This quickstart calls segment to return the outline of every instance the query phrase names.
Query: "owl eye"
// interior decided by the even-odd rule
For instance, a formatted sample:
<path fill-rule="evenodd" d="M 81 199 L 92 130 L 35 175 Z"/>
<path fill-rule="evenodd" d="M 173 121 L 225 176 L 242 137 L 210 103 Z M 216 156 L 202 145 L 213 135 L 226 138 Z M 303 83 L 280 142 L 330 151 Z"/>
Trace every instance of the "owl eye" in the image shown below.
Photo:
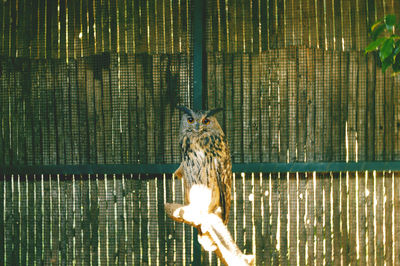
<path fill-rule="evenodd" d="M 207 118 L 204 118 L 202 122 L 204 125 L 208 125 L 210 122 L 211 121 Z"/>
<path fill-rule="evenodd" d="M 191 117 L 190 117 L 187 119 L 188 123 L 192 124 L 194 121 L 195 120 Z"/>

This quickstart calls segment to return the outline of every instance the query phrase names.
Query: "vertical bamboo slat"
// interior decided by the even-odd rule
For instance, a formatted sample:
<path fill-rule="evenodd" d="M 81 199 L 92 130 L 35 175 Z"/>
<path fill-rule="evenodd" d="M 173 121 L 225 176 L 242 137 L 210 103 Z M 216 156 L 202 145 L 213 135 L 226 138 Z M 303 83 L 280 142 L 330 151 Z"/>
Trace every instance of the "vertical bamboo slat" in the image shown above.
<path fill-rule="evenodd" d="M 0 102 L 2 106 L 0 108 L 1 114 L 0 112 L 1 123 L 0 121 L 1 126 L 0 135 L 0 162 L 1 164 L 5 164 L 5 155 L 4 157 L 6 144 L 5 141 L 5 137 L 3 117 L 5 117 L 5 107 L 4 103 L 6 98 L 5 95 L 5 82 L 4 77 L 4 73 L 0 78 L 0 95 L 1 97 Z M 0 61 L 0 66 L 3 70 L 4 67 L 4 63 L 3 65 Z"/>
<path fill-rule="evenodd" d="M 342 54 L 340 63 L 341 71 L 341 89 L 340 93 L 341 97 L 340 114 L 340 119 L 341 145 L 341 161 L 347 161 L 347 157 L 346 136 L 347 136 L 346 127 L 348 127 L 347 121 L 348 113 L 347 107 L 348 103 L 349 77 L 349 58 L 348 54 Z"/>
<path fill-rule="evenodd" d="M 136 92 L 135 73 L 133 65 L 134 59 L 131 57 L 127 57 L 127 63 L 128 65 L 126 74 L 128 79 L 128 84 L 129 88 L 127 98 L 127 105 L 128 127 L 125 129 L 128 130 L 129 154 L 129 162 L 136 163 L 138 159 L 137 157 L 138 153 L 138 145 L 137 130 L 136 107 Z"/>
<path fill-rule="evenodd" d="M 326 264 L 332 264 L 333 251 L 332 246 L 332 233 L 331 214 L 331 210 L 333 203 L 331 200 L 332 181 L 330 173 L 329 174 L 325 174 L 323 178 L 324 208 L 324 235 L 325 249 L 324 253 L 325 259 Z"/>
<path fill-rule="evenodd" d="M 157 212 L 158 210 L 157 205 L 156 182 L 156 178 L 149 181 L 148 185 L 149 193 L 148 192 L 149 198 L 148 203 L 149 213 L 148 211 L 149 217 L 148 223 L 149 229 L 148 231 L 149 235 L 149 247 L 150 251 L 149 253 L 150 257 L 149 264 L 153 264 L 160 260 L 159 259 L 160 255 L 162 255 L 158 250 L 159 239 L 158 238 L 158 217 Z"/>
<path fill-rule="evenodd" d="M 264 214 L 263 206 L 265 194 L 263 192 L 263 181 L 262 179 L 263 177 L 261 173 L 254 173 L 254 187 L 253 191 L 254 201 L 254 210 L 252 216 L 254 223 L 254 238 L 255 248 L 252 249 L 255 256 L 255 262 L 259 263 L 264 261 L 265 253 L 265 246 L 263 240 L 268 237 L 263 235 L 263 221 L 265 213 Z"/>
<path fill-rule="evenodd" d="M 376 264 L 383 264 L 385 261 L 385 257 L 384 234 L 385 234 L 384 227 L 385 223 L 384 216 L 384 208 L 385 204 L 384 199 L 385 196 L 384 191 L 385 182 L 384 177 L 384 172 L 374 174 L 375 181 L 374 188 L 376 205 L 374 211 L 375 233 L 376 231 L 374 242 L 375 240 L 375 258 Z"/>
<path fill-rule="evenodd" d="M 298 111 L 299 101 L 297 88 L 298 86 L 298 72 L 296 67 L 298 58 L 298 49 L 288 49 L 287 52 L 287 78 L 288 90 L 287 95 L 289 99 L 288 102 L 288 143 L 289 141 L 288 148 L 289 156 L 288 160 L 292 162 L 297 161 L 299 148 L 297 144 L 298 144 L 298 131 L 299 123 Z"/>
<path fill-rule="evenodd" d="M 297 205 L 298 195 L 296 174 L 289 174 L 288 181 L 288 193 L 289 197 L 288 202 L 288 213 L 289 217 L 288 226 L 289 230 L 288 233 L 289 237 L 288 241 L 289 247 L 289 263 L 292 265 L 297 264 L 298 259 L 298 244 L 297 246 L 298 239 L 297 234 L 298 232 L 297 227 L 298 229 L 297 210 L 298 210 Z"/>
<path fill-rule="evenodd" d="M 242 121 L 241 117 L 242 113 L 239 108 L 242 104 L 241 105 L 242 96 L 241 98 L 242 93 L 241 91 L 242 79 L 241 81 L 242 67 L 241 69 L 242 64 L 240 56 L 234 54 L 233 63 L 233 120 L 232 122 L 235 128 L 241 128 Z M 231 145 L 232 148 L 231 153 L 233 163 L 241 162 L 242 151 L 241 153 L 243 147 L 242 142 L 243 140 L 241 134 L 238 134 L 238 132 L 235 132 L 233 142 Z"/>
<path fill-rule="evenodd" d="M 288 233 L 288 229 L 290 226 L 288 217 L 289 203 L 289 173 L 280 173 L 279 177 L 279 189 L 280 187 L 279 196 L 280 222 L 280 259 L 280 263 L 285 264 L 289 264 L 289 242 L 290 238 Z"/>
<path fill-rule="evenodd" d="M 121 136 L 121 145 L 122 163 L 128 163 L 132 162 L 132 155 L 129 150 L 130 150 L 129 133 L 129 108 L 128 95 L 130 90 L 128 77 L 129 77 L 128 69 L 129 67 L 128 63 L 128 59 L 126 55 L 122 55 L 120 58 L 120 94 L 121 100 L 120 104 L 121 112 L 120 124 Z M 157 129 L 156 132 L 160 132 Z"/>
<path fill-rule="evenodd" d="M 233 90 L 234 86 L 233 81 L 233 56 L 230 54 L 225 54 L 223 64 L 224 64 L 223 75 L 225 82 L 224 87 L 227 88 L 223 91 L 225 91 L 224 105 L 225 115 L 223 123 L 226 126 L 224 131 L 227 138 L 228 144 L 230 148 L 231 156 L 234 146 L 234 130 L 235 128 L 233 122 L 232 124 L 233 118 L 233 112 L 234 108 L 233 103 Z"/>
<path fill-rule="evenodd" d="M 251 119 L 249 119 L 250 123 L 251 131 L 251 146 L 256 148 L 250 149 L 252 152 L 252 161 L 260 161 L 261 157 L 260 150 L 261 152 L 261 139 L 263 134 L 260 134 L 261 130 L 260 125 L 260 94 L 261 96 L 260 89 L 260 62 L 261 56 L 252 57 L 251 58 L 251 106 L 250 112 L 251 114 Z"/>
<path fill-rule="evenodd" d="M 307 50 L 307 56 L 306 63 L 308 67 L 307 72 L 307 128 L 306 151 L 306 161 L 313 161 L 316 159 L 315 156 L 315 126 L 316 112 L 315 114 L 316 106 L 316 101 L 315 96 L 316 98 L 315 79 L 315 67 L 314 60 L 315 50 Z"/>
<path fill-rule="evenodd" d="M 332 117 L 331 115 L 332 123 L 332 161 L 341 161 L 341 142 L 343 141 L 341 138 L 341 127 L 340 123 L 341 119 L 341 94 L 340 73 L 341 69 L 340 62 L 340 55 L 337 51 L 333 51 L 332 74 L 332 100 L 331 104 L 332 108 Z"/>
<path fill-rule="evenodd" d="M 271 134 L 270 121 L 271 116 L 269 108 L 271 103 L 269 101 L 271 93 L 271 83 L 269 77 L 270 72 L 269 63 L 270 65 L 269 55 L 265 52 L 263 52 L 259 61 L 260 63 L 259 69 L 260 73 L 260 81 L 259 85 L 260 87 L 259 98 L 260 96 L 259 102 L 261 110 L 266 110 L 264 111 L 259 111 L 259 121 L 260 155 L 260 161 L 264 162 L 270 160 L 270 154 Z"/>
<path fill-rule="evenodd" d="M 122 147 L 121 130 L 121 107 L 121 100 L 119 68 L 119 62 L 118 54 L 112 53 L 110 56 L 110 95 L 111 117 L 111 134 L 112 152 L 112 156 L 111 163 L 122 163 L 122 155 L 121 151 Z"/>
<path fill-rule="evenodd" d="M 35 230 L 34 226 L 35 222 L 34 211 L 34 207 L 30 207 L 32 208 L 28 208 L 28 264 L 34 264 L 35 260 Z M 35 195 L 34 194 L 34 182 L 30 181 L 32 182 L 28 182 L 28 202 L 32 203 L 34 200 Z M 61 219 L 61 225 L 66 225 L 64 224 L 66 223 L 63 224 Z M 1 193 L 3 197 L 3 195 L 5 194 Z"/>
<path fill-rule="evenodd" d="M 331 225 L 333 229 L 333 247 L 332 245 L 333 253 L 333 263 L 337 263 L 341 261 L 341 220 L 340 222 L 341 216 L 340 196 L 341 190 L 340 181 L 340 177 L 338 173 L 333 173 L 332 182 L 332 191 L 333 199 L 332 203 L 333 207 L 333 212 L 332 214 L 333 218 L 332 220 L 333 224 Z"/>
<path fill-rule="evenodd" d="M 369 241 L 368 240 L 368 245 L 366 246 L 367 250 L 368 258 L 367 262 L 370 264 L 374 264 L 375 262 L 375 247 L 374 234 L 375 230 L 374 219 L 375 215 L 374 212 L 375 196 L 375 192 L 374 188 L 375 184 L 374 177 L 372 172 L 366 172 L 366 187 L 369 194 L 366 197 L 366 204 L 367 208 L 366 212 L 367 220 L 367 234 Z"/>
<path fill-rule="evenodd" d="M 91 246 L 91 233 L 90 222 L 91 218 L 90 211 L 90 200 L 89 196 L 90 192 L 89 190 L 91 175 L 81 176 L 81 192 L 80 190 L 81 198 L 81 220 L 82 250 L 82 264 L 88 265 L 92 261 L 90 260 Z"/>
<path fill-rule="evenodd" d="M 117 242 L 117 249 L 116 253 L 118 263 L 122 264 L 126 264 L 126 255 L 127 257 L 126 247 L 127 241 L 125 237 L 125 233 L 127 229 L 125 223 L 126 218 L 125 211 L 125 201 L 124 203 L 125 193 L 124 193 L 126 186 L 126 179 L 124 175 L 120 175 L 116 177 L 115 182 L 116 206 L 116 224 L 117 236 L 116 234 Z"/>
<path fill-rule="evenodd" d="M 56 263 L 60 262 L 60 258 L 59 253 L 61 249 L 61 239 L 59 238 L 61 221 L 60 216 L 60 209 L 61 202 L 59 199 L 59 185 L 60 187 L 59 178 L 59 174 L 51 177 L 50 184 L 50 190 L 51 212 L 51 220 L 52 218 L 51 227 L 51 240 L 52 244 L 51 249 L 51 262 Z"/>
<path fill-rule="evenodd" d="M 325 85 L 323 77 L 325 64 L 324 63 L 325 59 L 324 54 L 325 54 L 323 50 L 316 50 L 315 63 L 316 78 L 315 83 L 315 159 L 318 161 L 323 161 L 324 157 L 324 116 L 323 118 L 324 112 L 324 101 L 323 103 L 325 90 Z"/>
<path fill-rule="evenodd" d="M 82 211 L 83 207 L 82 202 L 82 193 L 81 195 L 82 187 L 81 181 L 82 175 L 73 175 L 73 190 L 72 194 L 74 203 L 73 214 L 73 226 L 74 224 L 73 230 L 74 240 L 73 238 L 74 246 L 74 260 L 78 263 L 83 264 L 83 245 L 82 230 L 83 232 L 82 223 Z"/>
<path fill-rule="evenodd" d="M 5 229 L 4 225 L 5 225 L 4 221 L 5 213 L 5 208 L 0 208 L 0 264 L 1 262 L 4 266 L 5 260 Z M 6 180 L 5 181 L 5 176 L 2 175 L 0 178 L 0 205 L 1 203 L 4 207 L 5 196 L 4 198 L 5 193 L 4 192 Z"/>
<path fill-rule="evenodd" d="M 271 218 L 271 207 L 272 189 L 271 185 L 272 185 L 271 174 L 262 174 L 262 192 L 261 196 L 264 209 L 262 210 L 264 215 L 263 220 L 263 229 L 264 227 L 263 236 L 263 241 L 264 253 L 263 260 L 266 263 L 271 263 L 271 257 L 273 249 L 272 229 Z"/>
<path fill-rule="evenodd" d="M 28 229 L 28 197 L 27 193 L 28 183 L 26 175 L 20 175 L 18 182 L 18 187 L 20 199 L 19 203 L 20 235 L 20 248 L 19 263 L 24 264 L 28 264 Z M 0 239 L 2 239 L 2 235 L 0 231 Z M 2 218 L 2 214 L 0 212 L 0 219 Z M 0 198 L 0 204 L 2 203 L 1 196 Z M 4 185 L 0 181 L 0 186 Z M 0 240 L 0 246 L 2 243 Z M 1 187 L 0 192 L 1 194 Z M 0 253 L 1 255 L 1 250 Z"/>
<path fill-rule="evenodd" d="M 348 177 L 346 173 L 342 172 L 340 175 L 341 191 L 341 231 L 342 235 L 341 240 L 341 249 L 343 250 L 342 255 L 342 259 L 344 263 L 348 264 L 350 261 L 350 245 L 349 226 L 348 219 L 350 222 L 349 217 L 349 215 L 350 211 L 347 206 L 351 204 L 348 203 L 349 196 L 348 198 L 349 190 L 348 181 Z"/>
<path fill-rule="evenodd" d="M 71 137 L 72 135 L 71 143 L 72 163 L 77 165 L 80 161 L 80 154 L 79 149 L 80 145 L 79 140 L 79 131 L 78 108 L 78 92 L 77 69 L 77 60 L 71 60 L 68 64 L 68 72 L 69 88 L 70 90 L 69 95 L 70 101 L 70 105 L 69 110 L 70 108 L 71 130 Z"/>
<path fill-rule="evenodd" d="M 12 154 L 10 154 L 11 150 L 11 140 L 12 136 L 10 134 L 10 111 L 11 107 L 10 98 L 11 91 L 10 78 L 11 73 L 6 73 L 2 79 L 3 79 L 3 92 L 5 96 L 3 99 L 2 104 L 2 112 L 4 115 L 2 124 L 3 128 L 3 133 L 2 133 L 4 141 L 4 149 L 3 160 L 6 165 L 13 161 L 12 160 Z"/>
<path fill-rule="evenodd" d="M 42 195 L 43 175 L 35 175 L 35 182 L 34 180 L 35 186 L 35 196 L 34 205 L 35 211 L 34 215 L 35 231 L 35 260 L 37 264 L 38 264 L 42 263 L 43 251 L 42 247 L 43 223 L 43 217 L 42 208 L 43 200 Z"/>
<path fill-rule="evenodd" d="M 348 125 L 347 124 L 348 147 L 348 157 L 350 161 L 356 161 L 358 156 L 356 148 L 357 130 L 357 115 L 358 115 L 357 111 L 358 101 L 357 97 L 358 89 L 358 58 L 356 54 L 350 53 L 349 72 L 349 76 L 348 99 L 348 117 L 347 121 Z"/>
<path fill-rule="evenodd" d="M 165 223 L 166 231 L 166 237 L 167 235 L 166 244 L 166 257 L 167 261 L 174 262 L 174 249 L 175 245 L 174 232 L 174 228 L 175 224 L 171 219 L 167 218 L 166 219 L 166 225 Z M 164 195 L 166 203 L 167 202 L 173 202 L 174 200 L 174 193 L 167 193 L 167 191 L 174 191 L 173 188 L 173 183 L 174 177 L 173 175 L 171 179 L 163 179 L 165 180 L 164 191 L 165 189 Z M 197 238 L 197 234 L 192 237 Z"/>
<path fill-rule="evenodd" d="M 130 265 L 133 264 L 134 252 L 133 253 L 134 247 L 134 243 L 133 234 L 134 230 L 133 215 L 134 214 L 133 205 L 134 186 L 134 182 L 133 175 L 131 174 L 129 175 L 125 175 L 125 189 L 126 193 L 125 200 L 125 210 L 124 208 L 125 216 L 125 220 L 124 220 L 126 228 L 125 233 L 126 240 L 127 240 L 125 244 L 126 249 L 126 253 L 125 260 L 126 258 L 126 263 Z"/>
<path fill-rule="evenodd" d="M 43 254 L 43 258 L 44 263 L 49 264 L 51 263 L 51 234 L 50 236 L 51 230 L 51 215 L 50 196 L 51 190 L 50 185 L 50 181 L 51 175 L 47 175 L 43 177 L 44 181 L 42 181 L 42 185 L 43 193 L 42 191 L 43 203 L 43 210 L 47 210 L 43 212 L 43 239 L 41 245 L 42 243 L 44 247 Z M 14 194 L 18 195 L 18 192 Z"/>
<path fill-rule="evenodd" d="M 314 227 L 315 231 L 314 242 L 315 248 L 314 246 L 315 253 L 314 255 L 317 263 L 322 261 L 326 261 L 325 259 L 326 251 L 326 247 L 324 244 L 324 218 L 326 209 L 324 199 L 325 199 L 324 182 L 324 178 L 326 178 L 326 174 L 322 174 L 321 178 L 316 178 L 313 180 L 314 190 L 314 208 L 315 216 Z"/>
<path fill-rule="evenodd" d="M 332 116 L 332 51 L 327 51 L 329 52 L 324 52 L 324 57 L 323 64 L 324 62 L 323 73 L 323 109 L 321 110 L 323 113 L 323 157 L 324 161 L 332 161 L 332 122 L 333 124 Z"/>
<path fill-rule="evenodd" d="M 112 163 L 114 154 L 113 152 L 112 129 L 112 100 L 110 76 L 111 76 L 110 72 L 111 64 L 109 55 L 107 57 L 108 63 L 104 62 L 105 67 L 101 69 L 102 73 L 102 92 L 103 98 L 102 105 L 104 124 L 104 130 L 103 128 L 104 136 L 104 151 L 105 149 L 104 158 L 104 163 Z"/>
<path fill-rule="evenodd" d="M 297 94 L 298 96 L 297 101 L 298 123 L 297 145 L 298 155 L 298 161 L 301 162 L 306 161 L 307 128 L 307 113 L 308 109 L 307 98 L 307 76 L 308 72 L 307 65 L 307 51 L 304 49 L 298 49 L 298 73 Z"/>
<path fill-rule="evenodd" d="M 142 259 L 140 251 L 141 245 L 140 235 L 141 225 L 140 211 L 139 204 L 141 204 L 140 198 L 141 194 L 141 184 L 142 180 L 138 179 L 139 175 L 135 175 L 134 177 L 133 184 L 133 217 L 133 242 L 138 244 L 134 244 L 133 256 L 135 266 L 136 264 L 141 264 L 139 263 L 143 260 Z"/>
<path fill-rule="evenodd" d="M 384 251 L 385 263 L 388 265 L 394 265 L 393 256 L 393 237 L 394 235 L 392 219 L 393 217 L 393 177 L 391 172 L 384 172 L 384 209 L 383 213 L 384 217 L 384 229 L 385 241 L 384 246 L 385 244 Z"/>
<path fill-rule="evenodd" d="M 396 77 L 394 81 L 393 89 L 394 93 L 393 95 L 394 107 L 394 137 L 393 135 L 394 141 L 394 145 L 393 152 L 394 152 L 393 156 L 393 160 L 399 160 L 400 158 L 400 105 L 395 103 L 397 103 L 400 101 L 400 90 L 396 89 L 400 87 L 400 77 Z"/>
<path fill-rule="evenodd" d="M 364 265 L 367 263 L 366 258 L 367 260 L 366 251 L 366 230 L 367 232 L 366 223 L 365 209 L 366 203 L 366 195 L 365 190 L 366 192 L 365 172 L 356 172 L 356 176 L 358 185 L 358 208 L 357 213 L 358 219 L 357 224 L 358 222 L 358 232 L 359 254 L 359 263 Z"/>
<path fill-rule="evenodd" d="M 382 69 L 376 68 L 375 93 L 375 146 L 374 144 L 375 152 L 375 160 L 385 160 L 384 148 L 385 148 L 384 144 L 385 144 L 384 140 L 386 132 L 385 131 L 385 127 L 384 112 L 385 108 L 384 99 L 385 101 L 384 93 L 385 89 L 384 84 L 384 75 L 381 70 Z"/>
<path fill-rule="evenodd" d="M 399 261 L 400 257 L 400 237 L 398 236 L 400 232 L 400 223 L 399 225 L 400 219 L 400 215 L 397 211 L 400 206 L 400 196 L 399 198 L 400 192 L 400 183 L 398 182 L 399 174 L 397 173 L 392 173 L 394 180 L 394 187 L 393 191 L 394 195 L 394 199 L 393 203 L 394 207 L 394 215 L 393 219 L 394 223 L 394 262 L 395 262 Z"/>
<path fill-rule="evenodd" d="M 106 180 L 104 176 L 100 176 L 101 180 L 99 177 L 98 184 L 98 199 L 99 213 L 99 217 L 103 217 L 105 218 L 99 220 L 98 226 L 99 242 L 100 248 L 99 253 L 100 261 L 105 262 L 107 262 L 107 233 L 106 235 L 107 229 L 106 230 L 107 224 L 107 218 L 106 212 L 107 214 L 106 184 Z"/>
<path fill-rule="evenodd" d="M 96 97 L 99 92 L 97 91 L 95 86 L 96 82 L 94 75 L 95 70 L 94 62 L 90 62 L 92 64 L 92 69 L 86 69 L 85 74 L 86 77 L 83 86 L 87 89 L 85 90 L 86 106 L 81 109 L 86 109 L 86 115 L 87 119 L 86 126 L 86 133 L 88 137 L 87 142 L 87 146 L 89 150 L 87 154 L 87 161 L 92 164 L 96 163 L 97 155 L 98 154 L 97 149 L 98 145 L 97 144 L 97 136 L 96 132 L 95 125 L 97 118 L 95 115 L 95 101 Z M 84 63 L 88 66 L 89 61 Z"/>
<path fill-rule="evenodd" d="M 144 108 L 146 125 L 144 129 L 146 135 L 147 151 L 146 150 L 147 158 L 147 163 L 155 163 L 156 157 L 156 148 L 155 125 L 158 122 L 155 119 L 156 106 L 154 104 L 154 96 L 153 63 L 153 58 L 150 56 L 146 56 L 144 59 L 144 71 L 143 75 L 144 83 L 144 93 L 143 97 L 144 101 Z"/>
<path fill-rule="evenodd" d="M 159 264 L 166 264 L 168 233 L 167 235 L 166 221 L 170 218 L 166 216 L 164 208 L 164 202 L 166 202 L 166 199 L 164 195 L 164 189 L 167 177 L 169 179 L 172 177 L 169 175 L 165 175 L 157 177 L 157 207 L 158 225 L 157 223 L 158 231 L 158 240 L 159 254 L 160 252 L 159 259 Z M 190 239 L 197 237 L 195 235 L 191 234 Z"/>
<path fill-rule="evenodd" d="M 73 243 L 73 215 L 73 189 L 72 176 L 64 176 L 64 182 L 62 182 L 63 186 L 61 197 L 63 203 L 64 202 L 65 209 L 63 209 L 65 215 L 63 220 L 62 218 L 62 224 L 64 229 L 62 235 L 63 242 L 66 246 L 61 249 L 65 250 L 65 254 L 62 250 L 62 258 L 66 263 L 70 263 L 74 260 L 73 253 L 74 246 Z"/>
<path fill-rule="evenodd" d="M 146 71 L 144 63 L 144 57 L 139 55 L 136 59 L 136 70 L 137 92 L 137 103 L 138 123 L 139 145 L 139 162 L 147 162 L 147 152 L 145 152 L 147 149 L 146 121 L 145 118 L 146 115 L 145 96 L 144 72 Z"/>
<path fill-rule="evenodd" d="M 8 222 L 12 223 L 12 246 L 12 251 L 11 255 L 12 255 L 10 262 L 12 264 L 18 264 L 18 262 L 20 251 L 20 221 L 19 204 L 20 192 L 18 188 L 19 179 L 19 175 L 13 175 L 12 178 L 12 190 L 11 192 L 12 198 L 10 198 L 11 202 L 11 212 L 12 212 L 10 221 Z"/>
<path fill-rule="evenodd" d="M 144 179 L 142 179 L 146 177 L 145 175 L 142 175 L 138 178 L 142 178 L 141 182 L 140 183 L 140 233 L 141 253 L 141 257 L 140 261 L 143 263 L 150 263 L 150 250 L 149 243 L 148 243 L 150 235 L 148 233 L 149 229 L 148 225 L 149 221 L 149 213 L 148 200 L 149 202 L 148 193 L 149 193 L 148 188 L 148 180 Z M 182 261 L 182 258 L 180 258 L 180 261 Z"/>
<path fill-rule="evenodd" d="M 253 242 L 255 242 L 253 229 L 254 203 L 255 196 L 254 195 L 254 173 L 250 174 L 247 174 L 242 181 L 244 189 L 243 193 L 244 207 L 245 208 L 244 215 L 244 231 L 245 235 L 244 240 L 244 252 L 248 254 L 254 254 L 256 253 L 253 247 Z"/>
<path fill-rule="evenodd" d="M 118 261 L 117 254 L 117 250 L 116 219 L 115 214 L 116 204 L 116 200 L 114 196 L 115 190 L 115 175 L 105 175 L 105 192 L 106 202 L 107 224 L 107 230 L 106 228 L 107 236 L 107 240 L 108 245 L 107 256 L 109 264 L 114 264 Z"/>
<path fill-rule="evenodd" d="M 307 237 L 306 227 L 307 227 L 306 213 L 307 205 L 306 207 L 307 199 L 306 200 L 307 193 L 307 179 L 305 173 L 297 173 L 296 176 L 297 180 L 298 196 L 298 221 L 297 225 L 298 229 L 297 235 L 298 241 L 298 261 L 301 265 L 305 264 L 306 259 L 307 255 L 306 253 Z"/>
<path fill-rule="evenodd" d="M 5 206 L 4 213 L 4 226 L 3 224 L 4 232 L 4 257 L 4 261 L 7 263 L 12 263 L 13 256 L 12 251 L 12 247 L 13 245 L 12 240 L 13 236 L 12 229 L 13 224 L 12 203 L 12 185 L 11 178 L 13 177 L 9 177 L 5 180 L 4 189 L 4 195 L 3 193 L 4 201 L 3 206 Z"/>
<path fill-rule="evenodd" d="M 98 190 L 99 176 L 90 175 L 90 180 L 89 196 L 90 206 L 89 212 L 90 234 L 90 261 L 92 265 L 98 265 L 98 258 L 100 257 L 99 248 L 99 221 L 101 217 L 99 214 L 99 209 L 98 196 L 99 198 Z"/>
<path fill-rule="evenodd" d="M 216 89 L 215 106 L 218 108 L 223 108 L 225 103 L 224 102 L 224 96 L 225 91 L 224 82 L 224 57 L 222 53 L 216 53 L 215 60 L 216 64 L 215 68 L 216 76 Z M 223 120 L 224 115 L 225 114 L 221 112 L 216 115 L 217 119 L 224 130 L 225 133 L 226 131 L 226 125 Z M 188 80 L 189 76 L 187 72 L 184 73 L 186 78 L 183 77 L 184 80 Z M 189 64 L 186 61 L 184 65 L 185 65 Z M 223 110 L 226 112 L 226 109 Z"/>
<path fill-rule="evenodd" d="M 241 127 L 243 130 L 242 137 L 243 145 L 241 145 L 240 153 L 243 154 L 243 159 L 240 161 L 244 161 L 245 163 L 250 162 L 252 158 L 251 151 L 253 146 L 251 140 L 251 110 L 250 110 L 252 106 L 251 101 L 251 79 L 250 66 L 251 62 L 248 54 L 244 54 L 242 58 L 242 91 L 240 96 L 241 100 L 241 105 L 243 107 L 240 113 L 242 114 L 242 120 Z"/>
<path fill-rule="evenodd" d="M 279 90 L 278 94 L 279 108 L 279 130 L 280 134 L 279 139 L 279 162 L 287 162 L 289 158 L 287 158 L 288 147 L 289 143 L 289 126 L 288 128 L 289 120 L 289 90 L 287 81 L 288 77 L 287 66 L 287 62 L 288 58 L 285 50 L 280 48 L 278 52 L 279 60 L 278 64 L 279 68 L 278 76 L 279 82 Z"/>

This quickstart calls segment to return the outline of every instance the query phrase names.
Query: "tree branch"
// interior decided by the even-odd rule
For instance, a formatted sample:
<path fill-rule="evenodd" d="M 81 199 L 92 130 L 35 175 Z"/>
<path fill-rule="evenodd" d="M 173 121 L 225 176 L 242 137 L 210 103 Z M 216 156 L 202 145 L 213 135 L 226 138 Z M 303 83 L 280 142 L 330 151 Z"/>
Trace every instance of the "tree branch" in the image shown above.
<path fill-rule="evenodd" d="M 216 247 L 215 252 L 222 262 L 227 265 L 254 265 L 254 255 L 247 255 L 243 254 L 234 241 L 227 228 L 219 216 L 211 213 L 203 214 L 193 208 L 189 205 L 184 205 L 173 203 L 165 203 L 165 210 L 168 216 L 177 222 L 185 223 L 197 228 L 204 235 L 210 239 Z M 199 241 L 206 250 L 207 248 Z"/>

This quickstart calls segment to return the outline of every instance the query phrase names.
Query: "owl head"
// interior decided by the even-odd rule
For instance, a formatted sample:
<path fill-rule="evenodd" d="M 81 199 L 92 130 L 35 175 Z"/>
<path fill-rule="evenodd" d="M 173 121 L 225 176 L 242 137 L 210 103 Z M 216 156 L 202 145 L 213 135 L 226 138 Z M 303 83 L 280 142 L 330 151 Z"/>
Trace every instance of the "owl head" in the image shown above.
<path fill-rule="evenodd" d="M 220 111 L 222 111 L 222 108 L 215 109 L 206 111 L 194 111 L 186 107 L 182 106 L 176 107 L 183 112 L 183 114 L 180 125 L 180 132 L 181 136 L 185 135 L 190 133 L 196 135 L 200 135 L 205 133 L 224 134 L 217 120 L 214 115 Z"/>

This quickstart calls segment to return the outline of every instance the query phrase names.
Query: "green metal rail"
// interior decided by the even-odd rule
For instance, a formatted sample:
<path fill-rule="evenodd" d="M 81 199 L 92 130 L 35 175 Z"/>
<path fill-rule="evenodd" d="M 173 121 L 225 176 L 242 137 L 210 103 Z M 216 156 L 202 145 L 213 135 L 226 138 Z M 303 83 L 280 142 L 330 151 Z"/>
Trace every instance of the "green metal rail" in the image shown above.
<path fill-rule="evenodd" d="M 22 165 L 8 166 L 0 166 L 0 174 L 2 175 L 21 174 L 19 175 L 46 174 L 77 175 L 94 174 L 138 174 L 142 173 L 151 174 L 171 174 L 178 168 L 179 164 L 108 164 L 98 165 L 50 165 L 26 166 Z M 324 172 L 365 171 L 400 171 L 400 161 L 383 161 L 381 162 L 321 162 L 299 163 L 242 163 L 233 165 L 233 172 L 261 172 L 265 173 L 288 172 Z"/>

